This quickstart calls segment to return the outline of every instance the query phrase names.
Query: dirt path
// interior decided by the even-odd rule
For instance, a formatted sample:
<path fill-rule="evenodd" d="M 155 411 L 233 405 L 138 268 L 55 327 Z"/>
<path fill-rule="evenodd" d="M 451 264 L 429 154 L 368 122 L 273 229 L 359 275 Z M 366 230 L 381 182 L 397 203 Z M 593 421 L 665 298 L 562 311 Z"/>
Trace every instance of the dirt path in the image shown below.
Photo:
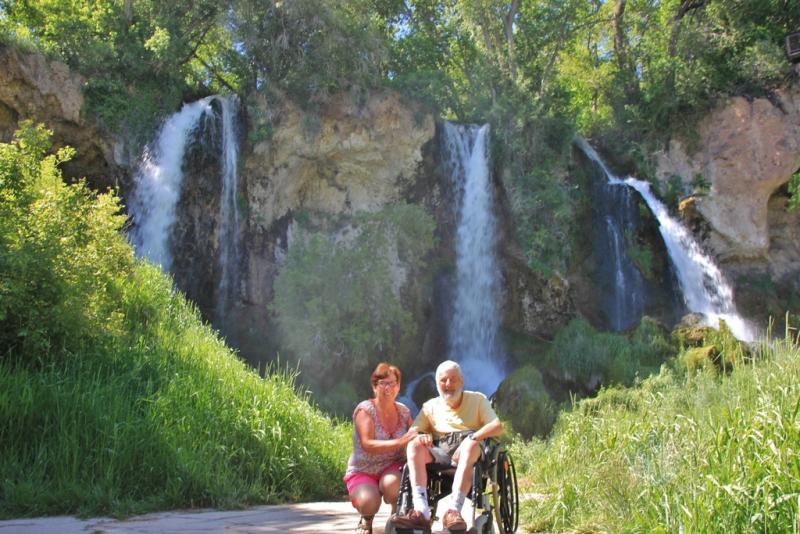
<path fill-rule="evenodd" d="M 349 502 L 319 502 L 276 506 L 261 506 L 239 511 L 198 510 L 156 513 L 133 517 L 123 520 L 107 518 L 77 519 L 73 517 L 57 517 L 35 518 L 0 521 L 0 534 L 89 534 L 112 533 L 118 534 L 185 533 L 213 534 L 218 533 L 255 534 L 278 533 L 319 533 L 332 534 L 353 533 L 359 518 Z M 374 534 L 383 534 L 384 526 L 390 511 L 389 506 L 384 504 L 374 521 Z M 434 525 L 434 532 L 443 532 L 440 525 Z"/>

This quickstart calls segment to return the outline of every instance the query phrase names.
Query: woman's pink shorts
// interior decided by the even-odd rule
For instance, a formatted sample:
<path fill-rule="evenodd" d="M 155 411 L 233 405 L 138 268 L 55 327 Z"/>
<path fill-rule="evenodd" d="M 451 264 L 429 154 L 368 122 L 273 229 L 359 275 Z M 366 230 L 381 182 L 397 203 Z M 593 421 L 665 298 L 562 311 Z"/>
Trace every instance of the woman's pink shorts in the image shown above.
<path fill-rule="evenodd" d="M 355 472 L 345 475 L 343 479 L 346 485 L 349 495 L 356 486 L 363 484 L 371 484 L 377 488 L 380 480 L 385 474 L 395 472 L 401 472 L 404 464 L 402 463 L 393 463 L 378 474 L 371 474 L 360 472 Z"/>

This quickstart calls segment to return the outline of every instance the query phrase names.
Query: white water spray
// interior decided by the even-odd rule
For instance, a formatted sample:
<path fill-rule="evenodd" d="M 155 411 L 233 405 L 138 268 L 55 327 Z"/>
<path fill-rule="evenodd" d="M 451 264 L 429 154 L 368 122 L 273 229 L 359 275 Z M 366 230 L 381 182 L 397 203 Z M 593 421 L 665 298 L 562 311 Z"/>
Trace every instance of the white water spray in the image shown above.
<path fill-rule="evenodd" d="M 501 351 L 498 346 L 499 310 L 500 276 L 496 256 L 496 222 L 493 210 L 493 193 L 490 177 L 486 143 L 489 126 L 461 126 L 445 123 L 444 134 L 451 172 L 456 190 L 463 193 L 459 211 L 459 222 L 456 239 L 456 293 L 449 335 L 449 357 L 460 364 L 464 375 L 466 388 L 480 391 L 488 395 L 494 393 L 504 376 Z"/>
<path fill-rule="evenodd" d="M 160 265 L 164 271 L 171 271 L 172 261 L 169 238 L 176 219 L 176 207 L 180 198 L 183 181 L 182 167 L 187 145 L 193 142 L 202 118 L 208 116 L 217 124 L 212 102 L 216 99 L 221 109 L 222 137 L 220 141 L 221 149 L 221 186 L 218 240 L 219 277 L 217 299 L 217 316 L 222 319 L 231 299 L 231 293 L 238 283 L 239 239 L 240 215 L 237 202 L 238 182 L 237 166 L 238 152 L 235 118 L 238 102 L 235 97 L 229 98 L 210 96 L 184 106 L 164 122 L 154 143 L 146 149 L 135 179 L 135 188 L 130 208 L 136 222 L 131 238 L 138 254 Z"/>
<path fill-rule="evenodd" d="M 238 146 L 235 125 L 235 112 L 238 102 L 233 98 L 221 98 L 223 132 L 222 145 L 222 180 L 220 208 L 219 253 L 220 276 L 217 305 L 217 314 L 220 319 L 224 319 L 231 297 L 231 293 L 238 283 L 239 239 L 239 232 L 240 214 L 238 206 L 238 171 L 237 167 L 238 157 Z"/>
<path fill-rule="evenodd" d="M 686 305 L 691 312 L 702 314 L 709 325 L 719 329 L 719 320 L 724 320 L 734 336 L 743 341 L 752 341 L 755 337 L 754 329 L 738 314 L 735 306 L 732 289 L 723 275 L 712 259 L 706 254 L 688 230 L 677 220 L 670 216 L 666 206 L 655 197 L 651 190 L 649 183 L 630 177 L 620 179 L 609 171 L 593 148 L 582 140 L 578 140 L 578 145 L 590 158 L 603 168 L 611 184 L 629 186 L 639 192 L 659 222 L 659 229 L 676 271 Z"/>
<path fill-rule="evenodd" d="M 169 247 L 169 235 L 175 220 L 176 206 L 180 196 L 183 178 L 182 165 L 186 147 L 196 130 L 201 117 L 212 110 L 210 103 L 214 97 L 208 97 L 193 103 L 185 104 L 180 111 L 169 117 L 162 126 L 154 143 L 145 149 L 141 163 L 135 177 L 135 188 L 129 208 L 136 224 L 130 236 L 138 255 L 143 256 L 162 267 L 163 271 L 169 271 L 172 264 L 172 257 Z"/>

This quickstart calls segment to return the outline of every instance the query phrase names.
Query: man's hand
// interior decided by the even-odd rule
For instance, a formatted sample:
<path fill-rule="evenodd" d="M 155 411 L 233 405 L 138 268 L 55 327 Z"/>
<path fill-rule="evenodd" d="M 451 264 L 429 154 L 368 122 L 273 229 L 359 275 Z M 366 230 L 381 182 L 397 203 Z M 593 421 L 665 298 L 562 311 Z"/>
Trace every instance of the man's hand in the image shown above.
<path fill-rule="evenodd" d="M 432 447 L 433 443 L 433 440 L 431 435 L 430 434 L 426 434 L 420 433 L 417 437 L 418 442 L 427 447 Z"/>

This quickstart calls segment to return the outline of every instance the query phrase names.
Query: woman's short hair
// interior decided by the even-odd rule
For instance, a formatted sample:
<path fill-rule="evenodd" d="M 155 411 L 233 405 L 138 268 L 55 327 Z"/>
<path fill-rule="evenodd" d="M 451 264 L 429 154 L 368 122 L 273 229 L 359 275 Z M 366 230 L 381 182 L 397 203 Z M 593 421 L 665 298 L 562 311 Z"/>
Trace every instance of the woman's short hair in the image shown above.
<path fill-rule="evenodd" d="M 396 379 L 399 385 L 401 381 L 401 372 L 398 367 L 381 361 L 376 367 L 371 376 L 371 386 L 376 387 L 379 381 L 386 378 L 390 375 L 393 375 Z"/>

